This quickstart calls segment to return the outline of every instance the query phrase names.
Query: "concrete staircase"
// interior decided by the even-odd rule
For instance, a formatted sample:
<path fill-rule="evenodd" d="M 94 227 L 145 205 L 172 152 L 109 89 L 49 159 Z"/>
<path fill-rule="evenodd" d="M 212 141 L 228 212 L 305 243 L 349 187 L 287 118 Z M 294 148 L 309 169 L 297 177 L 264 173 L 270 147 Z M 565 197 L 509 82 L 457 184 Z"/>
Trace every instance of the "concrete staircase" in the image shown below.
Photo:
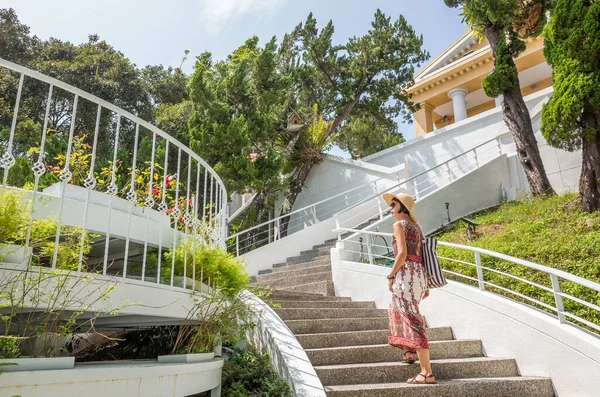
<path fill-rule="evenodd" d="M 253 281 L 262 286 L 266 286 L 281 291 L 297 292 L 302 293 L 317 294 L 325 296 L 334 296 L 331 266 L 330 250 L 335 244 L 336 240 L 329 240 L 323 244 L 315 246 L 312 250 L 304 251 L 298 256 L 288 258 L 285 262 L 273 265 L 272 269 L 260 271 L 259 274 Z"/>
<path fill-rule="evenodd" d="M 328 397 L 390 397 L 394 396 L 437 397 L 492 397 L 548 397 L 555 396 L 551 380 L 543 378 L 520 377 L 515 359 L 486 357 L 480 340 L 455 340 L 450 327 L 428 328 L 433 371 L 438 381 L 437 385 L 411 385 L 404 382 L 419 373 L 420 365 L 401 363 L 401 350 L 387 345 L 388 327 L 387 309 L 377 309 L 374 302 L 353 302 L 350 298 L 334 297 L 329 250 L 336 242 L 327 242 L 262 272 L 255 280 L 259 285 L 271 287 L 274 291 L 271 296 L 274 309 L 295 335 L 305 350 L 325 388 Z"/>

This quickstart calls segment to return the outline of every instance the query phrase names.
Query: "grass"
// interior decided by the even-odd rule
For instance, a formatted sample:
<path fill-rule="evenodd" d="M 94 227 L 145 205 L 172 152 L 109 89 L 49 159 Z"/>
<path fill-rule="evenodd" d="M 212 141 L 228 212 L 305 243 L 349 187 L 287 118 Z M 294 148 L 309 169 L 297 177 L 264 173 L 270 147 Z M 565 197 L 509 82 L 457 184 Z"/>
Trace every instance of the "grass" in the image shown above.
<path fill-rule="evenodd" d="M 478 234 L 472 243 L 467 241 L 465 231 L 466 225 L 461 223 L 455 225 L 453 229 L 439 236 L 438 240 L 483 248 L 501 253 L 567 272 L 600 284 L 600 212 L 589 214 L 580 211 L 580 199 L 575 195 L 565 195 L 543 199 L 532 199 L 505 203 L 494 209 L 477 214 L 472 219 L 478 223 L 477 230 Z M 484 279 L 492 283 L 530 297 L 551 306 L 555 305 L 553 294 L 542 289 L 484 269 Z M 511 274 L 549 288 L 551 284 L 549 276 L 542 272 L 487 256 L 482 256 L 482 266 Z M 600 293 L 565 280 L 560 280 L 561 291 L 600 307 Z M 574 301 L 564 298 L 565 310 L 596 324 L 600 325 L 600 313 Z M 472 253 L 446 247 L 438 247 L 438 256 L 474 263 L 474 258 Z M 445 269 L 476 278 L 475 267 L 442 259 L 442 265 Z M 487 289 L 524 301 L 525 299 L 492 287 Z M 450 279 L 458 279 L 472 285 L 477 283 L 452 275 Z M 542 304 L 536 307 L 549 311 Z"/>

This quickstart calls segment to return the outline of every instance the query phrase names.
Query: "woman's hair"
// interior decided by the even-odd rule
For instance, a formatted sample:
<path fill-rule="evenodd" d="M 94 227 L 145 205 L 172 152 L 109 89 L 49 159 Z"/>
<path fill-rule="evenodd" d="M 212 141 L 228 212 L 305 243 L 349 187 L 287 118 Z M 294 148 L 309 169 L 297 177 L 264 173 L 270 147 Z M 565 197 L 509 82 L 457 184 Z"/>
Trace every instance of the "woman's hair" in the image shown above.
<path fill-rule="evenodd" d="M 397 212 L 398 213 L 403 213 L 409 215 L 410 213 L 409 211 L 401 201 L 396 198 L 394 198 L 393 197 L 392 202 L 399 204 L 400 208 Z"/>

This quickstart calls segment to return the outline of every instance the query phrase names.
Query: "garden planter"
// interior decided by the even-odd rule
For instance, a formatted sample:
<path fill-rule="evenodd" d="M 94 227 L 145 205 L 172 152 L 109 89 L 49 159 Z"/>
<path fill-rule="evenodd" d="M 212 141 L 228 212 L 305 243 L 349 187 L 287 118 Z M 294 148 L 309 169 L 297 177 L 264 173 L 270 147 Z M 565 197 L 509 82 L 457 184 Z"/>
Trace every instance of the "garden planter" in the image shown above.
<path fill-rule="evenodd" d="M 18 245 L 0 244 L 0 261 L 5 263 L 14 264 L 24 265 L 28 264 L 30 258 L 32 254 L 32 248 Z"/>
<path fill-rule="evenodd" d="M 197 363 L 202 362 L 209 361 L 213 360 L 215 355 L 213 351 L 209 353 L 185 354 L 173 355 L 158 356 L 158 363 Z"/>
<path fill-rule="evenodd" d="M 35 371 L 40 370 L 49 370 L 70 369 L 74 368 L 75 358 L 73 357 L 56 357 L 54 358 L 27 358 L 5 359 L 0 359 L 0 371 L 5 372 Z M 3 365 L 5 364 L 17 364 L 15 365 Z"/>

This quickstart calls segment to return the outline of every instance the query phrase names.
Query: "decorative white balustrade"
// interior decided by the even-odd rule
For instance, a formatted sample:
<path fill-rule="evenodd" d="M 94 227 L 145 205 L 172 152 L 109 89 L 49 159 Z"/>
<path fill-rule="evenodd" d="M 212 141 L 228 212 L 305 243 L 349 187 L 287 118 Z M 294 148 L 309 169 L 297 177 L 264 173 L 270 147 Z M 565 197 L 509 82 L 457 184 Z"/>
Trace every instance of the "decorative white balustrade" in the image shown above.
<path fill-rule="evenodd" d="M 381 194 L 389 191 L 397 193 L 402 192 L 411 194 L 417 201 L 450 184 L 457 179 L 472 171 L 477 169 L 502 155 L 502 148 L 500 142 L 502 135 L 471 148 L 465 152 L 416 175 L 403 179 L 398 175 L 397 182 L 392 181 L 388 178 L 379 178 L 373 181 L 353 188 L 303 208 L 295 210 L 289 213 L 232 235 L 227 238 L 227 246 L 229 251 L 239 256 L 331 218 L 336 218 L 336 227 L 354 227 L 376 216 L 383 220 L 385 208 L 381 200 Z M 281 233 L 282 225 L 288 221 L 285 236 Z"/>
<path fill-rule="evenodd" d="M 0 174 L 1 188 L 22 192 L 30 219 L 24 244 L 29 245 L 32 239 L 32 227 L 37 220 L 51 219 L 56 223 L 53 235 L 54 251 L 44 266 L 57 267 L 60 245 L 74 229 L 80 234 L 79 255 L 75 268 L 79 271 L 88 271 L 186 287 L 186 281 L 196 276 L 185 274 L 187 267 L 183 265 L 183 274 L 175 276 L 175 254 L 167 260 L 164 254 L 169 251 L 174 252 L 184 243 L 224 246 L 227 229 L 227 191 L 222 181 L 213 169 L 193 151 L 171 136 L 131 113 L 68 84 L 0 58 L 0 74 L 16 82 L 14 89 L 7 83 L 2 86 L 4 98 L 15 99 L 11 125 L 0 125 Z"/>

